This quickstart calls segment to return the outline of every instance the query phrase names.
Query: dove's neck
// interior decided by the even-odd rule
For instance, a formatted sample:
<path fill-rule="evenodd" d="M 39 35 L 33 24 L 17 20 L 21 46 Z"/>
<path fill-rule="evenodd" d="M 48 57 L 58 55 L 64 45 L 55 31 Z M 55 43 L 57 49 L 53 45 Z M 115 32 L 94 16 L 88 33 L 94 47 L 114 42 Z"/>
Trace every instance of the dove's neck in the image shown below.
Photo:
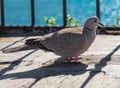
<path fill-rule="evenodd" d="M 92 29 L 88 27 L 84 27 L 83 34 L 86 38 L 88 42 L 89 40 L 89 43 L 92 43 L 94 41 L 96 34 L 96 30 L 94 29 Z"/>

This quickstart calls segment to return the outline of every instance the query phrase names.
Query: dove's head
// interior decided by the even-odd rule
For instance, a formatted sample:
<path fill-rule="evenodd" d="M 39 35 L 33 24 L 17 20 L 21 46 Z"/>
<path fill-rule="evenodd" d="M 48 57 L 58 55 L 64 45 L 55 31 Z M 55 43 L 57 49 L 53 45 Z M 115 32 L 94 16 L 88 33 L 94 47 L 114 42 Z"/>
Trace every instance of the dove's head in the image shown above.
<path fill-rule="evenodd" d="M 98 17 L 94 16 L 92 17 L 90 17 L 90 18 L 86 20 L 84 27 L 91 29 L 92 29 L 96 30 L 99 24 L 101 24 Z"/>

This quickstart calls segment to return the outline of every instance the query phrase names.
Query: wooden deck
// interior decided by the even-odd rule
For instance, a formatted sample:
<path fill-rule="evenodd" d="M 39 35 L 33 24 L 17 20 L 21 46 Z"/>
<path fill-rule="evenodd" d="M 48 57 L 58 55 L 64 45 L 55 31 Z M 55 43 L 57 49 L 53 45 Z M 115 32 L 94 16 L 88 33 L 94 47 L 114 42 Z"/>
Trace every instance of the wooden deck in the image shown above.
<path fill-rule="evenodd" d="M 9 47 L 12 47 L 23 44 L 25 39 L 29 38 L 31 37 L 16 37 L 4 38 L 0 38 L 0 84 L 0 88 L 120 88 L 120 35 L 112 36 L 114 35 L 97 35 L 96 39 L 92 45 L 87 52 L 82 55 L 81 56 L 80 62 L 76 64 L 68 64 L 62 63 L 54 64 L 54 61 L 60 58 L 60 57 L 51 52 L 46 52 L 42 50 L 30 50 L 13 53 L 4 54 L 1 51 Z"/>

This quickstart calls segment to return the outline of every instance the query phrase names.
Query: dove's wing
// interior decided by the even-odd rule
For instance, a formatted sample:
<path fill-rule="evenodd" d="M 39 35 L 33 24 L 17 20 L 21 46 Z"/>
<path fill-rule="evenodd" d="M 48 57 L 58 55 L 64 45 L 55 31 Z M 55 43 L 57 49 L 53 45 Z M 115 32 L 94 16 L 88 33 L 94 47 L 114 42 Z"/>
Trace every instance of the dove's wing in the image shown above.
<path fill-rule="evenodd" d="M 66 28 L 68 29 L 64 29 L 54 33 L 49 34 L 44 36 L 45 39 L 41 41 L 42 44 L 49 49 L 54 51 L 55 53 L 60 55 L 63 56 L 74 56 L 80 54 L 81 51 L 86 41 L 84 35 L 83 36 L 80 30 L 82 29 L 70 28 Z"/>

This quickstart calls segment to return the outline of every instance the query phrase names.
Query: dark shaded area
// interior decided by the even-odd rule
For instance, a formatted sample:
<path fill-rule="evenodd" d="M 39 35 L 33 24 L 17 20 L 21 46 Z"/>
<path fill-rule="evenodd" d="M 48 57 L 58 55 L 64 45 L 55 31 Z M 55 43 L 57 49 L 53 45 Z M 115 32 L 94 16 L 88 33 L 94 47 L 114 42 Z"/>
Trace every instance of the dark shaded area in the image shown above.
<path fill-rule="evenodd" d="M 62 26 L 31 26 L 33 27 L 29 26 L 21 26 L 15 25 L 11 25 L 9 26 L 4 26 L 4 33 L 0 36 L 10 37 L 15 36 L 19 36 L 17 37 L 21 36 L 19 37 L 24 36 L 38 36 L 46 34 L 53 32 L 55 32 L 62 29 L 62 28 L 66 28 Z"/>

